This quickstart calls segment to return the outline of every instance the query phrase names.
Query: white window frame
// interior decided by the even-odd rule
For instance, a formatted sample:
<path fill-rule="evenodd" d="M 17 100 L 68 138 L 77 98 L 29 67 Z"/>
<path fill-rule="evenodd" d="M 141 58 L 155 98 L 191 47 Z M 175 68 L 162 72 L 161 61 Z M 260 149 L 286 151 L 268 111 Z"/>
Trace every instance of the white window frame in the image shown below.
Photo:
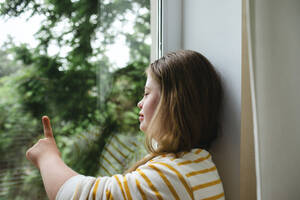
<path fill-rule="evenodd" d="M 167 53 L 171 51 L 175 51 L 181 49 L 183 45 L 182 36 L 182 24 L 183 18 L 182 16 L 183 4 L 182 0 L 151 0 L 151 36 L 152 40 L 151 53 L 151 62 L 161 57 Z"/>

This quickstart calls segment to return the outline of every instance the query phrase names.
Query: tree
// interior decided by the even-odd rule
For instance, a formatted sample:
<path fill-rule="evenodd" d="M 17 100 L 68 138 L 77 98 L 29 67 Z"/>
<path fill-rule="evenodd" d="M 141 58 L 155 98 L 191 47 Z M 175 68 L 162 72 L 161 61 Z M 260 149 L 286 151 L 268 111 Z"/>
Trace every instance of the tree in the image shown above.
<path fill-rule="evenodd" d="M 8 17 L 21 17 L 26 11 L 33 15 L 41 15 L 44 19 L 36 36 L 40 43 L 36 48 L 32 49 L 25 44 L 14 46 L 9 50 L 14 53 L 16 60 L 22 61 L 23 65 L 17 65 L 13 76 L 6 66 L 0 68 L 6 70 L 1 77 L 0 94 L 8 100 L 0 105 L 0 114 L 5 117 L 0 125 L 0 137 L 5 138 L 2 152 L 15 146 L 14 142 L 19 135 L 12 127 L 22 121 L 19 125 L 33 133 L 28 135 L 21 146 L 17 148 L 21 153 L 39 137 L 41 130 L 39 120 L 44 113 L 50 116 L 53 123 L 58 145 L 62 148 L 62 153 L 66 161 L 74 168 L 87 175 L 95 175 L 98 167 L 92 160 L 98 160 L 108 138 L 117 131 L 133 132 L 138 130 L 138 121 L 134 118 L 137 114 L 136 104 L 143 90 L 144 82 L 143 72 L 149 61 L 150 49 L 149 45 L 145 43 L 150 33 L 150 17 L 149 10 L 150 4 L 149 0 L 116 0 L 112 1 L 82 0 L 49 0 L 45 1 L 23 0 L 11 0 L 0 4 L 1 16 Z M 125 38 L 130 49 L 130 63 L 124 69 L 112 70 L 110 59 L 105 54 L 108 45 L 113 44 L 122 34 Z M 11 188 L 11 198 L 16 199 L 24 194 L 31 195 L 28 191 L 28 185 L 35 183 L 39 188 L 37 193 L 43 194 L 40 179 L 24 174 L 20 188 Z M 70 139 L 75 141 L 84 131 L 94 135 L 92 145 L 84 147 L 75 155 L 71 153 L 77 145 L 71 145 Z M 116 22 L 126 25 L 126 16 L 133 11 L 136 17 L 133 25 L 132 32 L 114 31 L 113 26 Z M 58 46 L 60 50 L 54 56 L 49 55 L 49 49 L 53 44 Z M 9 162 L 12 167 L 19 165 L 24 156 L 21 154 L 16 157 L 16 162 Z M 12 94 L 11 99 L 4 95 L 7 91 Z M 11 85 L 4 84 L 7 80 L 11 80 Z M 33 200 L 40 197 L 31 196 Z M 14 92 L 9 90 L 15 88 Z M 15 122 L 10 124 L 9 120 Z M 0 59 L 5 60 L 5 56 Z"/>

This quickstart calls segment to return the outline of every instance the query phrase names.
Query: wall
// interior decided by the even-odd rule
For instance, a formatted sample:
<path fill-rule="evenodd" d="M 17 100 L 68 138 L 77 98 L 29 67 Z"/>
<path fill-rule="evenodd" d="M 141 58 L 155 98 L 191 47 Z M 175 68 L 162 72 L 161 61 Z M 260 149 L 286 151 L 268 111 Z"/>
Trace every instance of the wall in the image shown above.
<path fill-rule="evenodd" d="M 255 90 L 257 117 L 256 115 L 257 124 L 258 146 L 259 166 L 260 176 L 258 180 L 261 186 L 261 194 L 258 199 L 268 200 L 295 199 L 300 199 L 299 181 L 300 177 L 300 158 L 299 154 L 300 140 L 300 130 L 299 126 L 300 118 L 300 94 L 299 90 L 300 80 L 300 69 L 299 65 L 300 61 L 300 0 L 275 1 L 271 0 L 250 0 L 251 32 L 251 40 L 253 59 L 254 82 Z"/>
<path fill-rule="evenodd" d="M 240 135 L 241 123 L 240 119 L 241 115 L 241 2 L 237 0 L 220 1 L 214 0 L 189 0 L 184 2 L 183 33 L 183 48 L 196 50 L 204 54 L 214 65 L 221 74 L 224 80 L 225 100 L 225 105 L 223 125 L 223 133 L 214 147 L 214 160 L 219 168 L 219 172 L 223 180 L 224 184 L 225 194 L 227 199 L 235 200 L 239 200 L 240 180 Z"/>
<path fill-rule="evenodd" d="M 205 55 L 214 65 L 220 73 L 224 81 L 225 97 L 225 107 L 223 121 L 223 132 L 221 136 L 214 146 L 213 151 L 213 159 L 217 165 L 220 174 L 224 184 L 226 199 L 235 200 L 240 199 L 240 143 L 241 121 L 241 17 L 241 7 L 242 9 L 241 1 L 237 0 L 217 1 L 219 0 L 165 0 L 164 17 L 164 36 L 163 41 L 164 47 L 164 52 L 166 52 L 182 48 L 195 50 Z M 179 14 L 182 13 L 182 17 L 178 19 Z M 180 31 L 174 27 L 181 27 Z"/>

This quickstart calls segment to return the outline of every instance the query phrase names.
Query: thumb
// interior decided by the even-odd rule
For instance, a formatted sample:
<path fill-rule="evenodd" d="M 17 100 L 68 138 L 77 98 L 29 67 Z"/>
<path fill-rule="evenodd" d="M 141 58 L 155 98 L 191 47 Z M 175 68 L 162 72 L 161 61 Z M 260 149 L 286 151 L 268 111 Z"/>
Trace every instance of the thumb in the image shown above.
<path fill-rule="evenodd" d="M 49 120 L 48 116 L 43 116 L 42 119 L 43 126 L 44 132 L 44 136 L 47 138 L 53 138 L 52 127 L 51 129 L 50 118 Z"/>

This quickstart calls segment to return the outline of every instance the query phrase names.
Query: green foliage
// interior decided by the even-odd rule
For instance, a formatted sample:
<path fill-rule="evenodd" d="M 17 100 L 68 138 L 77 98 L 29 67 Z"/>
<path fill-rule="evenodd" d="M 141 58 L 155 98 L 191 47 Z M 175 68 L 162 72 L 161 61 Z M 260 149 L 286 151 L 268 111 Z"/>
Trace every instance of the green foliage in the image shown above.
<path fill-rule="evenodd" d="M 137 110 L 136 105 L 143 92 L 145 80 L 143 73 L 149 62 L 150 46 L 144 42 L 149 38 L 150 30 L 150 0 L 114 0 L 104 3 L 99 0 L 46 0 L 42 1 L 26 0 L 8 0 L 0 4 L 0 17 L 23 17 L 25 13 L 30 13 L 30 17 L 38 14 L 44 19 L 39 30 L 36 35 L 39 45 L 35 48 L 31 48 L 26 44 L 16 46 L 12 42 L 0 52 L 0 175 L 0 200 L 4 195 L 6 199 L 21 199 L 25 196 L 29 199 L 46 199 L 45 194 L 39 174 L 25 159 L 25 151 L 42 136 L 41 116 L 46 115 L 50 116 L 57 143 L 67 164 L 80 173 L 87 175 L 96 175 L 99 167 L 96 163 L 98 163 L 105 144 L 114 133 L 121 132 L 136 134 L 138 129 Z M 125 36 L 127 44 L 130 48 L 130 62 L 126 67 L 115 70 L 111 67 L 110 59 L 104 54 L 108 45 L 113 44 L 120 35 Z M 136 16 L 132 33 L 113 30 L 113 24 L 117 21 L 126 25 L 126 15 L 133 10 Z M 59 51 L 54 55 L 49 55 L 49 48 L 52 44 L 59 46 Z M 8 184 L 10 180 L 15 180 L 12 186 Z M 147 11 L 139 12 L 142 8 Z"/>

